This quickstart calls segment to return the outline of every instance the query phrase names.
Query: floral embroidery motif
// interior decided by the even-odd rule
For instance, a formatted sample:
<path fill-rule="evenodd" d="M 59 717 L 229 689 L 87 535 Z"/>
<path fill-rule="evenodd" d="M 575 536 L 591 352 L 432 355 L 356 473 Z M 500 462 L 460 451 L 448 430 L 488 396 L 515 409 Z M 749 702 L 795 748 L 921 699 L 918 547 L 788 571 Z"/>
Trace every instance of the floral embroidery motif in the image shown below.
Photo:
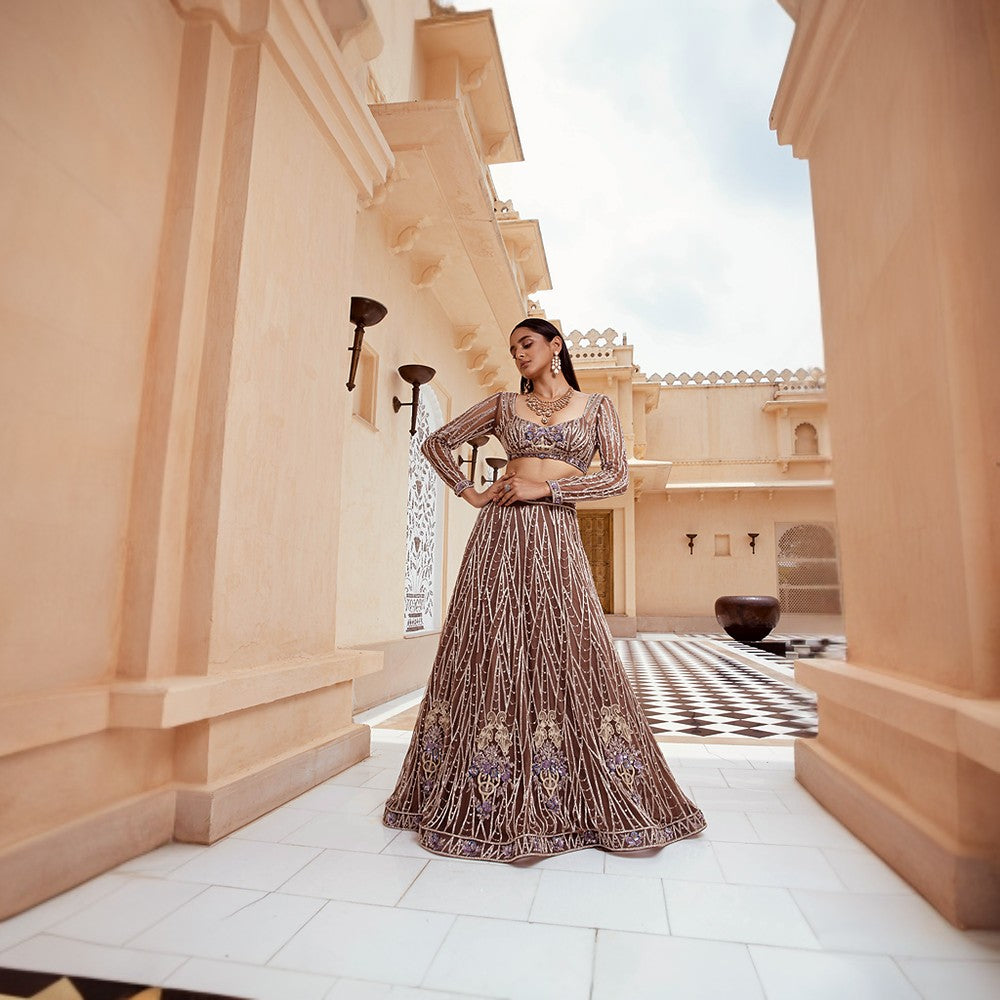
<path fill-rule="evenodd" d="M 477 811 L 483 815 L 490 815 L 495 809 L 494 798 L 499 790 L 511 781 L 513 774 L 513 766 L 508 756 L 512 743 L 512 738 L 504 718 L 497 711 L 489 711 L 485 723 L 476 736 L 476 749 L 468 771 L 469 777 L 474 779 L 480 799 Z"/>
<path fill-rule="evenodd" d="M 631 747 L 632 725 L 624 716 L 620 705 L 602 707 L 600 714 L 599 736 L 605 748 L 605 762 L 612 777 L 619 779 L 634 800 L 638 797 L 636 783 L 643 769 L 642 763 Z"/>
<path fill-rule="evenodd" d="M 555 720 L 555 710 L 545 710 L 539 714 L 532 740 L 533 757 L 532 774 L 537 780 L 541 788 L 545 807 L 553 811 L 558 811 L 561 807 L 561 801 L 557 793 L 568 775 L 568 766 L 565 754 L 562 749 L 563 736 Z"/>
<path fill-rule="evenodd" d="M 524 428 L 524 439 L 533 447 L 540 450 L 547 450 L 558 447 L 565 447 L 566 441 L 564 430 L 559 425 L 551 426 L 543 426 L 532 423 Z"/>
<path fill-rule="evenodd" d="M 421 732 L 420 755 L 420 765 L 422 776 L 421 789 L 425 794 L 431 791 L 442 759 L 450 727 L 450 714 L 447 702 L 431 702 L 425 711 Z"/>

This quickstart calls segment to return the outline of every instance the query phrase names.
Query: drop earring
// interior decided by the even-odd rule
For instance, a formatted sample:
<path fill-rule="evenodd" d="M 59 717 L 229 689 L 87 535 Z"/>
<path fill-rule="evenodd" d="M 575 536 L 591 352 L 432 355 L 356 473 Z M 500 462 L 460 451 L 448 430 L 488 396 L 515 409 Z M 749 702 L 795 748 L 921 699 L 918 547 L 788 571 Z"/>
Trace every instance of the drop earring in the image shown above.
<path fill-rule="evenodd" d="M 560 358 L 558 354 L 554 354 L 552 357 L 551 366 L 551 371 L 553 375 L 557 375 L 561 372 L 562 366 Z"/>

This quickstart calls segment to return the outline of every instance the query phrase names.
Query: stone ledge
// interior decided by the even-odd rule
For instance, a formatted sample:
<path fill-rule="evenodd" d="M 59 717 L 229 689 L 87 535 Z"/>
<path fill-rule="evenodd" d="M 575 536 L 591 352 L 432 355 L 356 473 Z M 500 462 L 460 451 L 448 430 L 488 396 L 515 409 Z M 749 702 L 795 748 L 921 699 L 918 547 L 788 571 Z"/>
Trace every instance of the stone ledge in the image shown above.
<path fill-rule="evenodd" d="M 287 698 L 377 672 L 382 669 L 382 653 L 371 650 L 348 650 L 306 660 L 279 663 L 203 676 L 175 675 L 145 681 L 112 681 L 107 684 L 67 688 L 62 690 L 0 700 L 0 757 L 100 732 L 110 728 L 168 729 Z"/>
<path fill-rule="evenodd" d="M 114 805 L 14 844 L 0 852 L 0 920 L 71 888 L 124 862 L 169 841 L 173 831 L 175 808 L 175 791 L 171 788 L 163 788 L 129 798 Z"/>
<path fill-rule="evenodd" d="M 320 744 L 295 752 L 277 761 L 270 761 L 251 772 L 204 786 L 179 786 L 176 792 L 177 800 L 173 831 L 175 839 L 188 842 L 211 844 L 370 755 L 370 727 L 353 724 Z"/>
<path fill-rule="evenodd" d="M 946 751 L 959 753 L 994 773 L 1000 769 L 1000 700 L 965 697 L 840 661 L 812 658 L 795 661 L 795 678 L 798 683 L 815 692 L 820 699 L 827 699 Z M 819 716 L 822 724 L 822 702 Z"/>
<path fill-rule="evenodd" d="M 1000 928 L 1000 865 L 995 857 L 974 852 L 920 815 L 899 798 L 829 752 L 815 741 L 797 740 L 795 746 L 796 778 L 831 814 L 889 864 L 951 922 L 962 928 Z"/>

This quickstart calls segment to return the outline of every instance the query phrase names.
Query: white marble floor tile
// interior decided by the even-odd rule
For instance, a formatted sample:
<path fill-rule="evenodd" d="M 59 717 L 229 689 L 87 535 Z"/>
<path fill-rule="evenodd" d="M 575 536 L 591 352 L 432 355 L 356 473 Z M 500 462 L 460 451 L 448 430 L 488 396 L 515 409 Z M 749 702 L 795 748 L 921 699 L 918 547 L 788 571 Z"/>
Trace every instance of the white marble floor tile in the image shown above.
<path fill-rule="evenodd" d="M 79 941 L 48 934 L 40 934 L 0 953 L 0 966 L 26 970 L 62 973 L 68 975 L 142 983 L 160 983 L 185 961 L 183 954 L 159 954 L 134 948 L 126 948 Z"/>
<path fill-rule="evenodd" d="M 290 805 L 284 805 L 229 835 L 229 839 L 251 840 L 278 843 L 285 837 L 302 827 L 305 823 L 321 814 L 316 811 L 300 809 Z"/>
<path fill-rule="evenodd" d="M 811 847 L 759 844 L 718 843 L 714 849 L 727 882 L 736 884 L 843 891 L 845 887 L 820 849 Z"/>
<path fill-rule="evenodd" d="M 415 986 L 420 984 L 454 920 L 454 916 L 423 911 L 396 909 L 357 903 L 331 901 L 271 959 L 270 966 L 386 983 Z"/>
<path fill-rule="evenodd" d="M 746 813 L 768 813 L 787 814 L 788 810 L 775 793 L 767 789 L 719 788 L 693 785 L 691 790 L 694 798 L 700 808 L 716 811 L 734 811 Z"/>
<path fill-rule="evenodd" d="M 821 848 L 828 861 L 848 890 L 855 893 L 898 894 L 913 895 L 915 890 L 870 850 L 845 849 L 844 848 Z"/>
<path fill-rule="evenodd" d="M 325 784 L 341 785 L 359 787 L 364 786 L 368 780 L 386 769 L 374 763 L 368 758 L 365 762 L 357 764 L 341 772 L 328 780 Z"/>
<path fill-rule="evenodd" d="M 285 843 L 331 849 L 379 853 L 397 836 L 398 831 L 385 827 L 378 816 L 327 813 L 316 817 L 285 838 Z"/>
<path fill-rule="evenodd" d="M 725 771 L 725 779 L 728 785 L 734 788 L 745 788 L 766 789 L 778 792 L 792 788 L 799 787 L 793 772 L 782 769 L 754 769 L 746 770 L 738 769 Z"/>
<path fill-rule="evenodd" d="M 770 944 L 792 947 L 816 948 L 819 943 L 789 892 L 778 888 L 664 880 L 663 884 L 671 929 L 674 936 L 747 943 Z"/>
<path fill-rule="evenodd" d="M 487 864 L 480 862 L 478 866 L 441 859 L 434 859 L 429 862 L 399 902 L 400 907 L 432 911 L 520 920 L 526 920 L 542 873 L 498 864 Z"/>
<path fill-rule="evenodd" d="M 419 843 L 415 831 L 401 830 L 397 836 L 386 845 L 380 853 L 387 855 L 418 858 L 429 861 L 437 856 L 423 848 Z M 478 864 L 481 862 L 467 862 Z"/>
<path fill-rule="evenodd" d="M 134 939 L 130 944 L 134 948 L 262 965 L 319 911 L 323 904 L 321 900 L 306 897 L 213 886 Z"/>
<path fill-rule="evenodd" d="M 132 876 L 124 885 L 49 928 L 50 933 L 83 941 L 110 945 L 123 944 L 204 891 L 203 885 Z"/>
<path fill-rule="evenodd" d="M 769 1000 L 840 1000 L 920 1000 L 920 995 L 907 980 L 894 961 L 884 956 L 868 956 L 767 947 L 751 945 L 750 952 Z"/>
<path fill-rule="evenodd" d="M 357 787 L 327 782 L 312 789 L 294 799 L 294 807 L 325 813 L 366 815 L 386 801 L 387 793 L 385 789 Z"/>
<path fill-rule="evenodd" d="M 1000 959 L 1000 934 L 985 937 L 956 929 L 919 896 L 861 894 L 793 890 L 794 897 L 824 948 L 828 950 L 886 954 L 899 957 Z"/>
<path fill-rule="evenodd" d="M 513 863 L 512 867 L 530 870 L 551 870 L 574 871 L 601 873 L 605 868 L 607 854 L 603 851 L 593 848 L 581 850 L 534 859 L 527 859 Z"/>
<path fill-rule="evenodd" d="M 32 937 L 128 883 L 129 877 L 112 872 L 97 877 L 79 885 L 34 907 L 0 922 L 0 950 Z"/>
<path fill-rule="evenodd" d="M 319 848 L 229 838 L 218 842 L 196 857 L 172 872 L 169 877 L 174 880 L 237 888 L 273 891 L 319 854 Z"/>
<path fill-rule="evenodd" d="M 726 779 L 717 767 L 691 767 L 677 766 L 670 769 L 674 777 L 681 784 L 700 787 L 725 788 L 730 787 Z"/>
<path fill-rule="evenodd" d="M 816 815 L 767 813 L 748 811 L 748 818 L 763 843 L 823 847 L 864 848 L 863 844 L 852 835 L 838 822 L 830 816 L 822 812 Z"/>
<path fill-rule="evenodd" d="M 924 1000 L 996 1000 L 1000 995 L 1000 962 L 950 961 L 916 958 L 904 958 L 897 960 L 904 973 L 915 986 Z"/>
<path fill-rule="evenodd" d="M 598 932 L 592 1000 L 696 1000 L 763 1000 L 763 993 L 745 945 L 675 938 L 655 938 L 648 935 L 602 930 Z"/>
<path fill-rule="evenodd" d="M 380 854 L 328 850 L 323 852 L 281 886 L 282 893 L 392 906 L 396 904 L 424 868 L 426 860 Z"/>
<path fill-rule="evenodd" d="M 665 756 L 669 766 L 672 770 L 675 766 L 679 769 L 700 769 L 716 770 L 723 769 L 730 770 L 741 769 L 750 770 L 753 766 L 747 761 L 730 761 L 711 755 L 707 751 L 701 754 L 683 755 L 668 751 Z"/>
<path fill-rule="evenodd" d="M 462 916 L 455 922 L 423 982 L 426 987 L 465 993 L 522 1000 L 585 1000 L 589 997 L 594 949 L 594 933 L 591 929 L 564 927 Z"/>
<path fill-rule="evenodd" d="M 699 836 L 711 842 L 759 843 L 761 839 L 745 814 L 726 810 L 704 810 L 707 827 Z"/>
<path fill-rule="evenodd" d="M 193 958 L 187 961 L 164 981 L 163 985 L 185 990 L 223 994 L 254 1000 L 324 1000 L 335 981 L 332 977 L 208 959 Z"/>
<path fill-rule="evenodd" d="M 204 845 L 171 842 L 123 863 L 113 869 L 113 872 L 134 875 L 165 875 L 198 856 L 208 848 Z"/>
<path fill-rule="evenodd" d="M 369 778 L 365 783 L 363 787 L 377 789 L 391 792 L 395 787 L 398 781 L 399 775 L 398 769 L 380 769 L 377 773 Z"/>
<path fill-rule="evenodd" d="M 323 1000 L 492 1000 L 477 994 L 460 994 L 452 992 L 363 981 L 355 979 L 340 978 Z"/>
<path fill-rule="evenodd" d="M 605 871 L 609 874 L 651 877 L 724 883 L 725 879 L 711 842 L 701 837 L 680 841 L 666 846 L 659 850 L 626 854 L 608 854 L 605 864 Z"/>
<path fill-rule="evenodd" d="M 532 922 L 636 931 L 645 933 L 666 934 L 670 933 L 659 880 L 651 878 L 547 870 L 541 873 L 541 878 L 530 915 Z"/>

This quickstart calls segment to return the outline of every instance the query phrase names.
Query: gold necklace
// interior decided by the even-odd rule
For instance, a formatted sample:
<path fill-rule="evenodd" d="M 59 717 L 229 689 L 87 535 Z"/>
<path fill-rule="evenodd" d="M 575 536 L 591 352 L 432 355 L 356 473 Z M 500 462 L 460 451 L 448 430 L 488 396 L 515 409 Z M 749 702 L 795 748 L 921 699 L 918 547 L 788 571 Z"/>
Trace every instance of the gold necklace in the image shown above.
<path fill-rule="evenodd" d="M 537 396 L 533 391 L 527 394 L 526 401 L 529 408 L 541 418 L 540 422 L 544 425 L 548 424 L 553 414 L 567 406 L 573 397 L 574 390 L 570 386 L 564 394 L 551 400 L 545 400 Z"/>

